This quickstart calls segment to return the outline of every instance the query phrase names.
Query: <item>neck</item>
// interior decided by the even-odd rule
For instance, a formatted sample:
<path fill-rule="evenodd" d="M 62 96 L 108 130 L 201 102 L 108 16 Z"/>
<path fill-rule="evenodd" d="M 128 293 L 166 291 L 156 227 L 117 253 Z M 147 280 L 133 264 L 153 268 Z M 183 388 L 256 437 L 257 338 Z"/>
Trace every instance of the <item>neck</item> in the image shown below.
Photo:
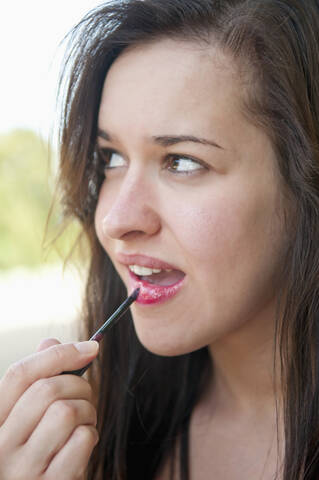
<path fill-rule="evenodd" d="M 280 397 L 280 383 L 278 374 L 274 370 L 275 346 L 274 340 L 275 334 L 275 313 L 267 311 L 256 320 L 246 323 L 242 327 L 210 346 L 210 353 L 212 358 L 214 369 L 213 381 L 208 393 L 214 400 L 215 408 L 241 414 L 245 412 L 249 414 L 267 415 L 274 411 L 276 402 Z M 278 348 L 276 354 L 276 371 L 278 371 Z"/>
<path fill-rule="evenodd" d="M 220 478 L 263 478 L 274 478 L 274 472 L 280 474 L 284 456 L 284 429 L 281 404 L 280 383 L 274 373 L 274 350 L 275 321 L 270 321 L 276 317 L 269 314 L 247 323 L 240 328 L 211 345 L 210 350 L 213 366 L 212 381 L 196 406 L 192 415 L 190 428 L 191 448 L 191 461 L 194 471 L 205 471 L 201 478 L 215 477 Z M 205 445 L 210 446 L 205 451 Z M 242 474 L 246 470 L 249 474 Z M 212 475 L 212 471 L 217 473 Z"/>

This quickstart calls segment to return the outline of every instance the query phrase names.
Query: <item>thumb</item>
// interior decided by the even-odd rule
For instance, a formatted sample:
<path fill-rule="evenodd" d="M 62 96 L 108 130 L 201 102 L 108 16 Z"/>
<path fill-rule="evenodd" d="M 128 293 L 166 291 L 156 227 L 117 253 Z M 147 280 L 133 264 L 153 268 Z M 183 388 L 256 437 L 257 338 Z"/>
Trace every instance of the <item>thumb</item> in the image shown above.
<path fill-rule="evenodd" d="M 39 352 L 44 350 L 54 345 L 62 344 L 61 343 L 61 342 L 54 338 L 44 338 L 46 339 L 42 339 L 37 347 L 36 352 Z"/>

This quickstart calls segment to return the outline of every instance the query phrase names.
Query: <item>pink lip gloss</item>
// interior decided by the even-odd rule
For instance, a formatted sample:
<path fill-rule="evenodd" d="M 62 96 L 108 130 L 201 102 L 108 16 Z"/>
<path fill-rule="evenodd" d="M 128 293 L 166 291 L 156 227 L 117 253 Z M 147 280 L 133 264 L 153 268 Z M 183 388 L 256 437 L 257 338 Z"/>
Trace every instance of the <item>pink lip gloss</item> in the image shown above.
<path fill-rule="evenodd" d="M 171 285 L 161 285 L 149 283 L 141 279 L 133 273 L 134 272 L 129 271 L 131 287 L 134 289 L 139 288 L 139 294 L 136 303 L 147 305 L 148 304 L 153 304 L 163 302 L 171 298 L 176 295 L 181 288 L 183 284 L 185 277 L 175 283 Z"/>

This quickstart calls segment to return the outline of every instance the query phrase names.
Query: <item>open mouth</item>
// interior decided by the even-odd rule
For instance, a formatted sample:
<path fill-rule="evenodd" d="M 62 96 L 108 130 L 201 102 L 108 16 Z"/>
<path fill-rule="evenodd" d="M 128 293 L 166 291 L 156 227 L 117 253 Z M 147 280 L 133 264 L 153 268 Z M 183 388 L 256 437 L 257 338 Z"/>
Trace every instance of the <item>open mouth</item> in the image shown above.
<path fill-rule="evenodd" d="M 169 270 L 153 269 L 134 265 L 129 267 L 130 273 L 134 275 L 140 282 L 161 286 L 171 286 L 181 281 L 185 277 L 185 273 L 179 270 Z"/>
<path fill-rule="evenodd" d="M 131 288 L 140 288 L 140 292 L 136 303 L 145 304 L 151 304 L 163 302 L 175 296 L 182 287 L 183 283 L 184 283 L 185 273 L 179 270 L 171 269 L 154 269 L 133 265 L 129 265 L 129 274 L 131 281 Z"/>

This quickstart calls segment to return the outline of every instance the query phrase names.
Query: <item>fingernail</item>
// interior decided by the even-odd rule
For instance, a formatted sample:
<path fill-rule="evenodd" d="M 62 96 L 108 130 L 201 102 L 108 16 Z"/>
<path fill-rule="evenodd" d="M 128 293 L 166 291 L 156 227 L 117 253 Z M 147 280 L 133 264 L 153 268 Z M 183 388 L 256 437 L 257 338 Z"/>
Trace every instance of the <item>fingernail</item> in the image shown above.
<path fill-rule="evenodd" d="M 99 346 L 98 342 L 94 341 L 83 341 L 85 342 L 81 342 L 74 344 L 74 347 L 82 354 L 87 354 L 85 355 L 91 354 L 95 354 L 97 351 Z"/>

